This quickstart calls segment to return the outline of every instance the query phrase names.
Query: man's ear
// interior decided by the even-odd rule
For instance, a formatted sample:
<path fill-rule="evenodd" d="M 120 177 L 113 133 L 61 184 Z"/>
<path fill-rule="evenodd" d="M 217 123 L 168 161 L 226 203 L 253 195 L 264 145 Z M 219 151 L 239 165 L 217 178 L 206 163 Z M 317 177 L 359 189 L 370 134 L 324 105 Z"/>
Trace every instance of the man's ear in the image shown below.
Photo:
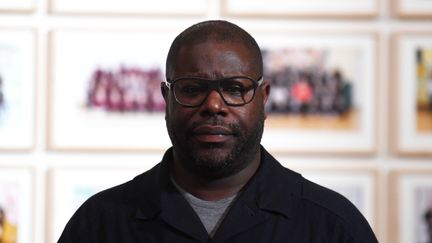
<path fill-rule="evenodd" d="M 260 91 L 262 98 L 263 106 L 264 108 L 266 104 L 270 94 L 271 89 L 271 85 L 270 80 L 265 79 L 263 83 L 259 88 L 259 93 Z M 265 118 L 267 118 L 267 114 L 265 111 Z"/>
<path fill-rule="evenodd" d="M 165 82 L 161 82 L 161 93 L 165 101 L 165 120 L 167 120 L 168 110 L 168 103 L 169 89 Z"/>
<path fill-rule="evenodd" d="M 167 86 L 165 82 L 161 82 L 161 92 L 164 99 L 167 104 L 168 102 L 169 88 Z"/>
<path fill-rule="evenodd" d="M 260 87 L 259 91 L 261 92 L 262 97 L 263 101 L 263 105 L 265 105 L 267 101 L 270 94 L 271 87 L 270 80 L 266 80 L 268 79 L 264 80 L 264 81 Z"/>

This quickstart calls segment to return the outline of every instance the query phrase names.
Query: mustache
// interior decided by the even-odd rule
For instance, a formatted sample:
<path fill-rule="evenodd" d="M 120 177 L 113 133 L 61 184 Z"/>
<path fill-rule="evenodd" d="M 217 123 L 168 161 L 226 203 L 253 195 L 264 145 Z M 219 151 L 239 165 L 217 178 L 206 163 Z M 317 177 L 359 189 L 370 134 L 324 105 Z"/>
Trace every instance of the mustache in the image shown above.
<path fill-rule="evenodd" d="M 210 125 L 211 126 L 218 126 L 223 127 L 231 131 L 233 136 L 239 136 L 242 134 L 242 130 L 240 125 L 236 123 L 228 123 L 218 118 L 210 118 L 210 119 L 203 121 L 199 121 L 192 123 L 189 129 L 188 128 L 188 133 L 191 134 L 194 129 L 200 126 Z"/>

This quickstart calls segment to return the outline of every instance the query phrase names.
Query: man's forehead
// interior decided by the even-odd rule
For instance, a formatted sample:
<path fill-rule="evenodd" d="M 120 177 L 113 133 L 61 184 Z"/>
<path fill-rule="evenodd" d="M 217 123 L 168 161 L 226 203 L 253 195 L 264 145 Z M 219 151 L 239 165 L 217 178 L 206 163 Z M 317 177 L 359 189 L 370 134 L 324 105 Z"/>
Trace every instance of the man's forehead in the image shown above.
<path fill-rule="evenodd" d="M 183 62 L 188 61 L 193 61 L 198 58 L 201 61 L 207 61 L 217 59 L 226 61 L 241 62 L 245 65 L 251 65 L 254 59 L 253 54 L 246 46 L 241 43 L 235 42 L 225 42 L 208 41 L 204 42 L 181 46 L 175 59 L 177 65 Z"/>
<path fill-rule="evenodd" d="M 238 73 L 239 74 L 244 72 L 249 73 L 254 69 L 252 54 L 247 48 L 240 44 L 227 42 L 223 43 L 219 42 L 205 42 L 181 47 L 175 60 L 175 66 L 176 71 L 182 71 L 186 70 L 195 72 L 206 71 L 211 73 L 216 72 Z"/>
<path fill-rule="evenodd" d="M 244 51 L 248 50 L 247 46 L 245 43 L 238 41 L 222 40 L 224 41 L 218 40 L 214 40 L 210 39 L 208 40 L 204 40 L 199 42 L 195 42 L 185 43 L 179 47 L 179 52 L 186 50 L 190 50 L 196 48 L 201 48 L 205 47 L 206 48 L 210 47 L 219 48 L 223 47 L 223 49 L 227 49 L 240 50 Z M 215 49 L 208 49 L 208 51 L 212 51 Z"/>
<path fill-rule="evenodd" d="M 195 59 L 199 58 L 201 62 L 218 59 L 222 61 L 226 64 L 229 63 L 229 59 L 235 62 L 237 57 L 238 63 L 242 62 L 242 68 L 230 69 L 239 72 L 245 72 L 253 76 L 262 75 L 262 63 L 261 54 L 259 48 L 254 41 L 252 37 L 248 38 L 242 36 L 241 34 L 233 35 L 232 31 L 228 33 L 223 33 L 219 31 L 209 32 L 204 31 L 209 35 L 204 36 L 202 32 L 188 32 L 173 42 L 169 52 L 166 64 L 166 75 L 168 79 L 172 79 L 174 75 L 177 76 L 179 71 L 186 69 L 182 66 L 197 63 Z"/>

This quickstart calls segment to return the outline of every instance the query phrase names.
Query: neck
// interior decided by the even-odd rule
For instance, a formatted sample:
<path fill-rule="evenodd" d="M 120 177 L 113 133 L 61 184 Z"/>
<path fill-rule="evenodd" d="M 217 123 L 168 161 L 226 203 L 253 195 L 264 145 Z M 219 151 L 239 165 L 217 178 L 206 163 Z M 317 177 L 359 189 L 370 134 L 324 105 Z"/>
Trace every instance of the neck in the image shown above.
<path fill-rule="evenodd" d="M 208 201 L 217 201 L 237 194 L 252 177 L 257 170 L 260 164 L 260 151 L 258 151 L 251 162 L 243 169 L 237 173 L 226 177 L 215 179 L 206 178 L 201 175 L 198 175 L 186 169 L 174 154 L 174 161 L 172 169 L 172 174 L 176 183 L 180 185 L 182 188 L 196 197 Z"/>

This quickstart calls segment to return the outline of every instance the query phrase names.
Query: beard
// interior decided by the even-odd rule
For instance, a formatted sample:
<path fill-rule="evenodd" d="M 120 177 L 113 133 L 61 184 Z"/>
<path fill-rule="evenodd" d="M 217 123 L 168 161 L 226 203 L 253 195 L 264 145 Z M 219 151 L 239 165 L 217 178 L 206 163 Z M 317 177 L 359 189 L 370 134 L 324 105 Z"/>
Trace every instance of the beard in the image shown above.
<path fill-rule="evenodd" d="M 182 124 L 179 125 L 171 121 L 167 115 L 166 122 L 169 135 L 173 145 L 174 152 L 179 156 L 181 165 L 189 171 L 198 176 L 209 179 L 218 179 L 234 175 L 249 165 L 260 150 L 260 143 L 263 133 L 265 116 L 262 108 L 251 126 L 247 126 L 243 122 L 233 123 L 226 123 L 216 117 L 212 117 L 205 122 L 193 123 L 187 128 Z M 234 143 L 227 149 L 227 144 L 202 144 L 198 145 L 191 142 L 192 132 L 193 128 L 199 125 L 202 125 L 205 124 L 221 126 L 228 128 L 232 133 Z"/>

